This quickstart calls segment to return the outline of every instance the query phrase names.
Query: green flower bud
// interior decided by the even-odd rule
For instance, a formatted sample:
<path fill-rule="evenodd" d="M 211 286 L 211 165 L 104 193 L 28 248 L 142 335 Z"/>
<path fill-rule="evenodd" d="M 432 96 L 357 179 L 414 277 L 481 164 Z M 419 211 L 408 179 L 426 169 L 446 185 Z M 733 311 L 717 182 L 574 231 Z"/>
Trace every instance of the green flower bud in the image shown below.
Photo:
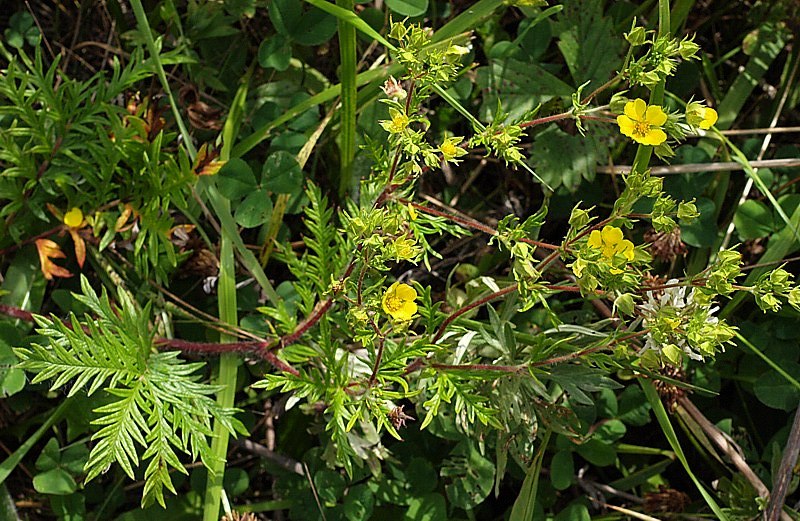
<path fill-rule="evenodd" d="M 589 211 L 582 209 L 577 205 L 572 211 L 570 216 L 569 221 L 570 226 L 576 229 L 582 228 L 590 222 L 591 218 Z"/>
<path fill-rule="evenodd" d="M 634 26 L 629 33 L 625 33 L 625 39 L 629 42 L 632 47 L 636 47 L 644 44 L 646 37 L 646 31 L 644 27 L 638 26 Z"/>
<path fill-rule="evenodd" d="M 785 290 L 785 287 L 791 276 L 788 272 L 783 269 L 779 268 L 771 272 L 769 276 L 770 283 L 772 283 L 776 290 Z"/>
<path fill-rule="evenodd" d="M 677 216 L 680 220 L 687 224 L 692 222 L 700 215 L 694 202 L 695 201 L 689 202 L 683 202 L 679 203 L 678 207 Z"/>
<path fill-rule="evenodd" d="M 397 23 L 393 23 L 391 29 L 388 36 L 396 40 L 401 40 L 407 35 L 408 29 L 404 24 L 400 22 L 395 22 Z"/>
<path fill-rule="evenodd" d="M 787 297 L 788 303 L 800 312 L 800 287 L 795 287 L 788 292 Z"/>
<path fill-rule="evenodd" d="M 681 56 L 684 60 L 697 59 L 696 55 L 700 49 L 700 46 L 690 39 L 686 38 L 679 43 L 678 51 Z"/>
<path fill-rule="evenodd" d="M 622 314 L 630 316 L 634 315 L 634 302 L 633 295 L 629 293 L 619 295 L 614 302 L 614 308 L 618 310 Z"/>
<path fill-rule="evenodd" d="M 664 159 L 670 158 L 675 156 L 675 153 L 671 146 L 664 142 L 655 147 L 654 150 L 655 153 L 659 158 Z"/>
<path fill-rule="evenodd" d="M 618 93 L 613 94 L 611 98 L 609 104 L 609 110 L 615 114 L 621 114 L 624 112 L 624 108 L 627 103 L 632 101 L 624 95 L 628 91 L 623 91 Z"/>

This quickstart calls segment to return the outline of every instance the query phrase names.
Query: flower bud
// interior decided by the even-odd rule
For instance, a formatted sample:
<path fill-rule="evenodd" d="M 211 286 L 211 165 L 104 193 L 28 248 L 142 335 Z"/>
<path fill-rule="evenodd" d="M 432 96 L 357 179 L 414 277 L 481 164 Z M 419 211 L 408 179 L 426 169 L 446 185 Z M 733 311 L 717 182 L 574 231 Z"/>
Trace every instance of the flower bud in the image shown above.
<path fill-rule="evenodd" d="M 693 40 L 686 38 L 679 43 L 678 51 L 681 56 L 684 60 L 697 59 L 696 54 L 700 50 L 700 46 L 696 44 Z"/>
<path fill-rule="evenodd" d="M 644 44 L 646 36 L 646 32 L 644 27 L 638 26 L 634 26 L 629 33 L 625 33 L 625 39 L 629 42 L 632 47 L 636 47 Z"/>

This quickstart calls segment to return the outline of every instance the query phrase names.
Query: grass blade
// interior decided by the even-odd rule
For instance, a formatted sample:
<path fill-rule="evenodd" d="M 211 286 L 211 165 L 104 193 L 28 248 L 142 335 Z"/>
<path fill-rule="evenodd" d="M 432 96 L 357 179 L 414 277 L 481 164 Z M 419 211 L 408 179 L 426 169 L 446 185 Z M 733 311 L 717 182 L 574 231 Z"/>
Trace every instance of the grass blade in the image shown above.
<path fill-rule="evenodd" d="M 676 456 L 699 491 L 708 505 L 720 521 L 727 521 L 728 519 L 715 500 L 709 493 L 692 471 L 684 454 L 676 434 L 670 422 L 668 415 L 654 386 L 651 380 L 640 379 L 640 384 L 662 430 Z"/>
<path fill-rule="evenodd" d="M 759 357 L 774 370 L 788 381 L 793 386 L 800 391 L 800 383 L 790 375 L 774 361 L 767 356 L 738 332 L 736 332 L 736 338 L 745 345 L 755 354 Z"/>
<path fill-rule="evenodd" d="M 130 0 L 139 29 L 143 34 L 148 50 L 155 66 L 156 73 L 166 93 L 175 119 L 185 146 L 190 157 L 193 161 L 196 154 L 196 151 L 193 145 L 187 128 L 181 116 L 168 82 L 160 57 L 159 50 L 155 43 L 141 0 Z"/>
<path fill-rule="evenodd" d="M 44 435 L 47 431 L 61 419 L 75 398 L 70 396 L 60 404 L 40 427 L 16 450 L 5 459 L 0 465 L 0 484 L 2 484 L 30 450 Z"/>
<path fill-rule="evenodd" d="M 304 0 L 308 3 L 336 17 L 340 22 L 344 22 L 364 33 L 364 34 L 377 41 L 389 49 L 396 50 L 396 47 L 393 45 L 364 21 L 352 12 L 353 0 L 337 0 L 338 6 L 324 0 Z M 349 4 L 351 7 L 344 7 Z M 340 26 L 340 36 L 341 34 L 341 24 Z"/>
<path fill-rule="evenodd" d="M 357 72 L 356 55 L 356 30 L 353 24 L 340 17 L 338 21 L 338 30 L 340 54 L 341 107 L 340 116 L 340 151 L 339 194 L 340 199 L 344 199 L 353 184 L 352 173 L 352 167 L 356 150 L 356 122 L 357 100 L 356 77 Z M 353 0 L 337 0 L 337 5 L 351 14 L 354 4 Z"/>
<path fill-rule="evenodd" d="M 538 481 L 540 476 L 545 452 L 550 439 L 551 431 L 547 430 L 542 440 L 540 448 L 526 474 L 520 493 L 516 499 L 508 521 L 527 521 L 532 520 L 534 515 L 538 489 Z"/>
<path fill-rule="evenodd" d="M 211 449 L 214 459 L 213 468 L 209 468 L 208 478 L 204 501 L 203 516 L 204 521 L 218 521 L 220 504 L 229 438 L 229 433 L 220 422 L 215 421 Z M 219 281 L 218 288 L 218 303 L 220 319 L 225 323 L 238 324 L 235 271 L 235 263 L 232 244 L 229 237 L 223 232 L 221 244 Z M 219 370 L 215 383 L 224 387 L 217 394 L 217 402 L 220 407 L 229 408 L 234 406 L 237 373 L 240 357 L 233 352 L 220 355 Z M 236 337 L 223 333 L 219 336 L 222 343 L 236 341 Z"/>

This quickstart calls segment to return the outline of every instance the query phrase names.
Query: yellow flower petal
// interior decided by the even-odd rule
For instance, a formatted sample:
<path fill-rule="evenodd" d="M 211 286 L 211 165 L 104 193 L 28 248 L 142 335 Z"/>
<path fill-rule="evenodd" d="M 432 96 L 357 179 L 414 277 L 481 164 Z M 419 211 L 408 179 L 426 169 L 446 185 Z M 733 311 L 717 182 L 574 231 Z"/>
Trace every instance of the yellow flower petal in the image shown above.
<path fill-rule="evenodd" d="M 412 301 L 417 298 L 417 294 L 414 288 L 409 285 L 405 284 L 399 284 L 396 289 L 396 293 L 397 297 L 403 300 L 408 301 Z"/>
<path fill-rule="evenodd" d="M 621 243 L 621 249 L 620 253 L 624 255 L 628 261 L 632 261 L 635 255 L 634 250 L 634 246 L 632 242 L 628 240 L 623 240 Z"/>
<path fill-rule="evenodd" d="M 716 110 L 706 106 L 703 117 L 703 121 L 698 125 L 702 129 L 707 130 L 717 122 L 718 118 L 718 114 Z"/>
<path fill-rule="evenodd" d="M 623 238 L 623 233 L 619 228 L 612 226 L 605 226 L 601 233 L 603 242 L 613 244 L 619 243 Z"/>
<path fill-rule="evenodd" d="M 79 227 L 83 222 L 84 218 L 82 212 L 79 208 L 74 207 L 64 215 L 63 221 L 67 226 L 71 228 L 75 228 Z"/>
<path fill-rule="evenodd" d="M 601 233 L 599 230 L 593 230 L 590 235 L 588 242 L 589 246 L 596 248 L 601 248 L 603 243 Z"/>
<path fill-rule="evenodd" d="M 656 126 L 660 126 L 664 124 L 667 120 L 667 116 L 664 112 L 660 106 L 655 105 L 647 107 L 645 117 L 646 122 L 651 125 Z"/>
<path fill-rule="evenodd" d="M 382 300 L 382 309 L 396 321 L 409 321 L 417 311 L 418 307 L 414 301 L 417 297 L 417 294 L 413 287 L 403 283 L 395 282 L 386 290 Z"/>
<path fill-rule="evenodd" d="M 638 98 L 634 100 L 626 103 L 624 110 L 625 115 L 626 115 L 635 121 L 640 121 L 644 119 L 646 113 L 647 105 L 643 99 Z"/>
<path fill-rule="evenodd" d="M 667 138 L 666 134 L 663 130 L 659 129 L 651 129 L 643 138 L 640 143 L 647 145 L 651 145 L 656 146 L 661 144 L 665 142 Z"/>
<path fill-rule="evenodd" d="M 632 119 L 625 115 L 619 115 L 617 118 L 617 123 L 619 126 L 622 134 L 631 137 L 634 133 L 635 123 Z"/>

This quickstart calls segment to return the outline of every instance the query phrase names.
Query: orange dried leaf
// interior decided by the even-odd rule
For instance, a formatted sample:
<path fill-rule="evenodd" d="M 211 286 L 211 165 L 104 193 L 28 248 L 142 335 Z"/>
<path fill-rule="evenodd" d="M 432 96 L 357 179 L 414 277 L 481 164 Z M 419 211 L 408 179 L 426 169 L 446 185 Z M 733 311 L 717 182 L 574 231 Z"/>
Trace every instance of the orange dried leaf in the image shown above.
<path fill-rule="evenodd" d="M 83 267 L 85 261 L 86 253 L 86 248 L 84 239 L 81 236 L 77 228 L 69 228 L 69 232 L 73 240 L 75 253 L 77 262 L 80 268 L 84 268 Z"/>
<path fill-rule="evenodd" d="M 114 228 L 115 232 L 125 231 L 127 222 L 133 213 L 135 217 L 135 213 L 132 206 L 128 202 L 124 207 L 124 208 L 118 219 L 116 220 Z"/>
<path fill-rule="evenodd" d="M 219 157 L 219 151 L 213 148 L 209 149 L 208 143 L 204 143 L 200 148 L 197 154 L 195 162 L 192 169 L 195 174 L 199 176 L 208 175 L 216 175 L 222 167 L 227 162 L 216 159 Z"/>
<path fill-rule="evenodd" d="M 67 278 L 73 276 L 68 270 L 54 263 L 51 259 L 67 258 L 60 248 L 58 244 L 48 239 L 38 239 L 35 241 L 40 260 L 41 270 L 47 280 L 51 280 L 55 277 Z"/>

